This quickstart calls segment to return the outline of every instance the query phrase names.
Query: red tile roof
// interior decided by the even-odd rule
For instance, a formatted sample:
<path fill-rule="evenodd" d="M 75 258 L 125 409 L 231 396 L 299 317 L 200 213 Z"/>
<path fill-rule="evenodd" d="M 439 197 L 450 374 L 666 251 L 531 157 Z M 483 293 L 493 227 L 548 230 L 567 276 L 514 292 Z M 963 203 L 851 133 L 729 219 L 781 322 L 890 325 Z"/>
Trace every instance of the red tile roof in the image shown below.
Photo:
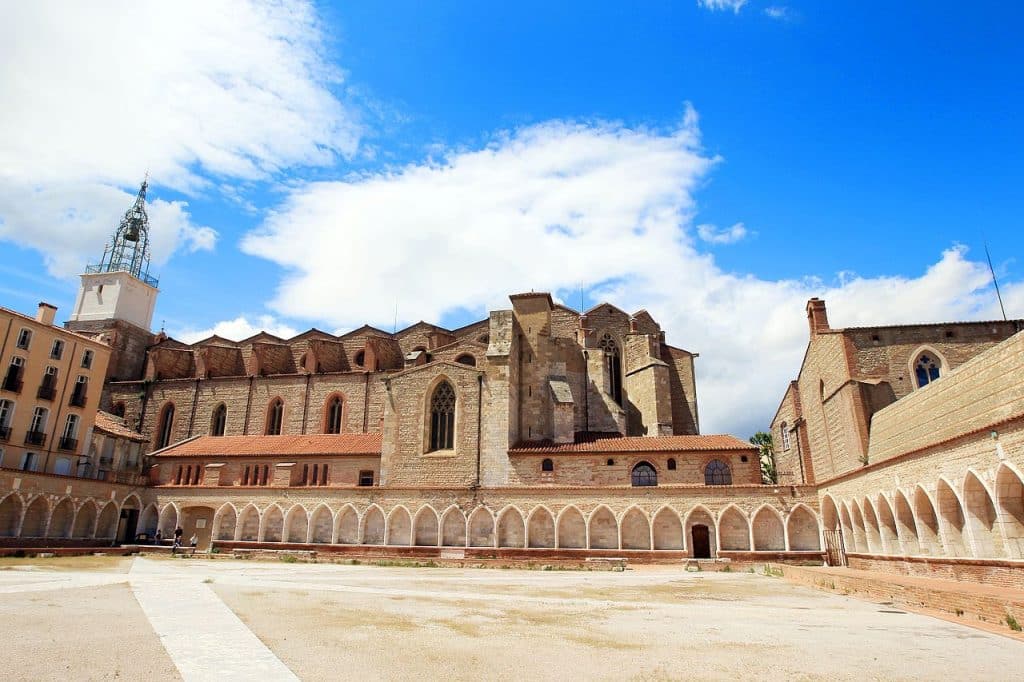
<path fill-rule="evenodd" d="M 148 438 L 126 426 L 122 418 L 112 414 L 101 411 L 97 411 L 94 426 L 95 430 L 120 438 L 141 442 L 148 442 Z"/>
<path fill-rule="evenodd" d="M 590 434 L 577 439 L 574 443 L 556 444 L 550 441 L 531 441 L 523 442 L 510 449 L 510 454 L 587 453 L 664 452 L 704 451 L 715 450 L 757 450 L 753 445 L 730 435 L 695 435 L 640 437 L 627 437 Z"/>
<path fill-rule="evenodd" d="M 201 436 L 172 445 L 152 454 L 157 457 L 226 456 L 298 456 L 321 455 L 381 455 L 381 434 L 346 433 L 341 434 L 285 435 L 272 436 L 260 435 L 238 436 Z"/>

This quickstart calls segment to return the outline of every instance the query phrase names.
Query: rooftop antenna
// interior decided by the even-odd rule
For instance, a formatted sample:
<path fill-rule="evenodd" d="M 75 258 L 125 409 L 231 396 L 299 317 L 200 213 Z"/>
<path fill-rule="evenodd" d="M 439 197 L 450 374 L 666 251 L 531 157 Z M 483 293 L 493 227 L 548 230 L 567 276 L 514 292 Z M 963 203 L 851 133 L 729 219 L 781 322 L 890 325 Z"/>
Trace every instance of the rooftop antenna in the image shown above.
<path fill-rule="evenodd" d="M 989 267 L 1003 319 L 1005 322 L 1007 318 L 996 276 L 987 244 L 987 242 L 984 242 L 984 248 Z"/>

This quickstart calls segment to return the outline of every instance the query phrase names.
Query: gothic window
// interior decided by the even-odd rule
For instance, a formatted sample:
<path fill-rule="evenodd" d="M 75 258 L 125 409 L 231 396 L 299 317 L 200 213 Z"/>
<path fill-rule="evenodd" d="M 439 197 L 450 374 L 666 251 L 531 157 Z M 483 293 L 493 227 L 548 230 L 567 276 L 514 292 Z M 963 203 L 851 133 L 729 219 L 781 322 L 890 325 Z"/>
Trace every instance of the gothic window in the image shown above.
<path fill-rule="evenodd" d="M 923 387 L 940 377 L 940 364 L 935 356 L 929 353 L 924 353 L 919 356 L 915 366 L 915 374 L 918 387 Z"/>
<path fill-rule="evenodd" d="M 781 442 L 783 451 L 788 451 L 791 446 L 790 440 L 790 436 L 787 423 L 783 422 L 780 426 L 780 430 Z"/>
<path fill-rule="evenodd" d="M 430 405 L 430 446 L 428 451 L 450 449 L 454 448 L 454 426 L 456 399 L 454 390 L 449 382 L 443 381 L 435 388 Z"/>
<path fill-rule="evenodd" d="M 325 417 L 324 432 L 330 434 L 340 434 L 342 430 L 343 402 L 340 396 L 332 396 L 328 402 L 326 408 Z"/>
<path fill-rule="evenodd" d="M 542 461 L 542 472 L 553 472 L 553 459 L 547 458 Z"/>
<path fill-rule="evenodd" d="M 476 366 L 476 361 L 473 355 L 468 354 L 464 354 L 456 357 L 456 362 L 469 366 Z"/>
<path fill-rule="evenodd" d="M 268 408 L 265 432 L 266 435 L 281 435 L 283 416 L 283 400 L 276 398 L 270 404 Z"/>
<path fill-rule="evenodd" d="M 727 464 L 720 460 L 714 459 L 708 463 L 705 469 L 705 485 L 731 485 L 732 481 L 731 472 Z"/>
<path fill-rule="evenodd" d="M 216 436 L 221 436 L 225 435 L 227 410 L 225 403 L 221 403 L 213 412 L 211 427 L 211 435 Z"/>
<path fill-rule="evenodd" d="M 609 372 L 609 393 L 617 404 L 622 405 L 622 374 L 620 353 L 617 345 L 611 334 L 605 333 L 599 342 L 599 346 L 604 352 Z"/>
<path fill-rule="evenodd" d="M 158 425 L 157 434 L 156 449 L 161 449 L 169 445 L 171 441 L 175 409 L 173 403 L 169 403 L 162 409 Z"/>
<path fill-rule="evenodd" d="M 647 486 L 657 486 L 657 473 L 653 466 L 647 462 L 640 462 L 632 469 L 631 480 L 632 486 L 642 487 Z"/>

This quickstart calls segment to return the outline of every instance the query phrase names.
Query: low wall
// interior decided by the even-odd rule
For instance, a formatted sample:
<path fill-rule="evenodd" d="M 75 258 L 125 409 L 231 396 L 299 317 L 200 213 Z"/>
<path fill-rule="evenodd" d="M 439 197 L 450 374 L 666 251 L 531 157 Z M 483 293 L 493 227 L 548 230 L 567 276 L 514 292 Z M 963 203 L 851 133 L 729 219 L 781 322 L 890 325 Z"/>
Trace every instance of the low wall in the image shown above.
<path fill-rule="evenodd" d="M 986 559 L 931 557 L 898 557 L 860 553 L 847 553 L 849 568 L 888 573 L 892 574 L 976 583 L 1024 590 L 1024 561 Z"/>

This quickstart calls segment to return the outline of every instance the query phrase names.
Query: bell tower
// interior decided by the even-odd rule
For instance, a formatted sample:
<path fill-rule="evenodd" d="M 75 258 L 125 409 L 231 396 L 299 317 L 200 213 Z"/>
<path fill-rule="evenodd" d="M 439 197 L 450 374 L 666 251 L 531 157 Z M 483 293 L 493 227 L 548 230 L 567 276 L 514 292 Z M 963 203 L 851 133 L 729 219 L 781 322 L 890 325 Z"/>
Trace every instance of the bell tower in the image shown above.
<path fill-rule="evenodd" d="M 146 349 L 152 342 L 151 324 L 158 292 L 158 280 L 150 274 L 149 222 L 145 204 L 148 180 L 144 180 L 133 204 L 126 212 L 98 264 L 88 265 L 82 276 L 73 312 L 65 327 L 71 330 L 100 336 L 113 348 L 107 378 L 111 380 L 130 380 L 142 377 Z"/>

